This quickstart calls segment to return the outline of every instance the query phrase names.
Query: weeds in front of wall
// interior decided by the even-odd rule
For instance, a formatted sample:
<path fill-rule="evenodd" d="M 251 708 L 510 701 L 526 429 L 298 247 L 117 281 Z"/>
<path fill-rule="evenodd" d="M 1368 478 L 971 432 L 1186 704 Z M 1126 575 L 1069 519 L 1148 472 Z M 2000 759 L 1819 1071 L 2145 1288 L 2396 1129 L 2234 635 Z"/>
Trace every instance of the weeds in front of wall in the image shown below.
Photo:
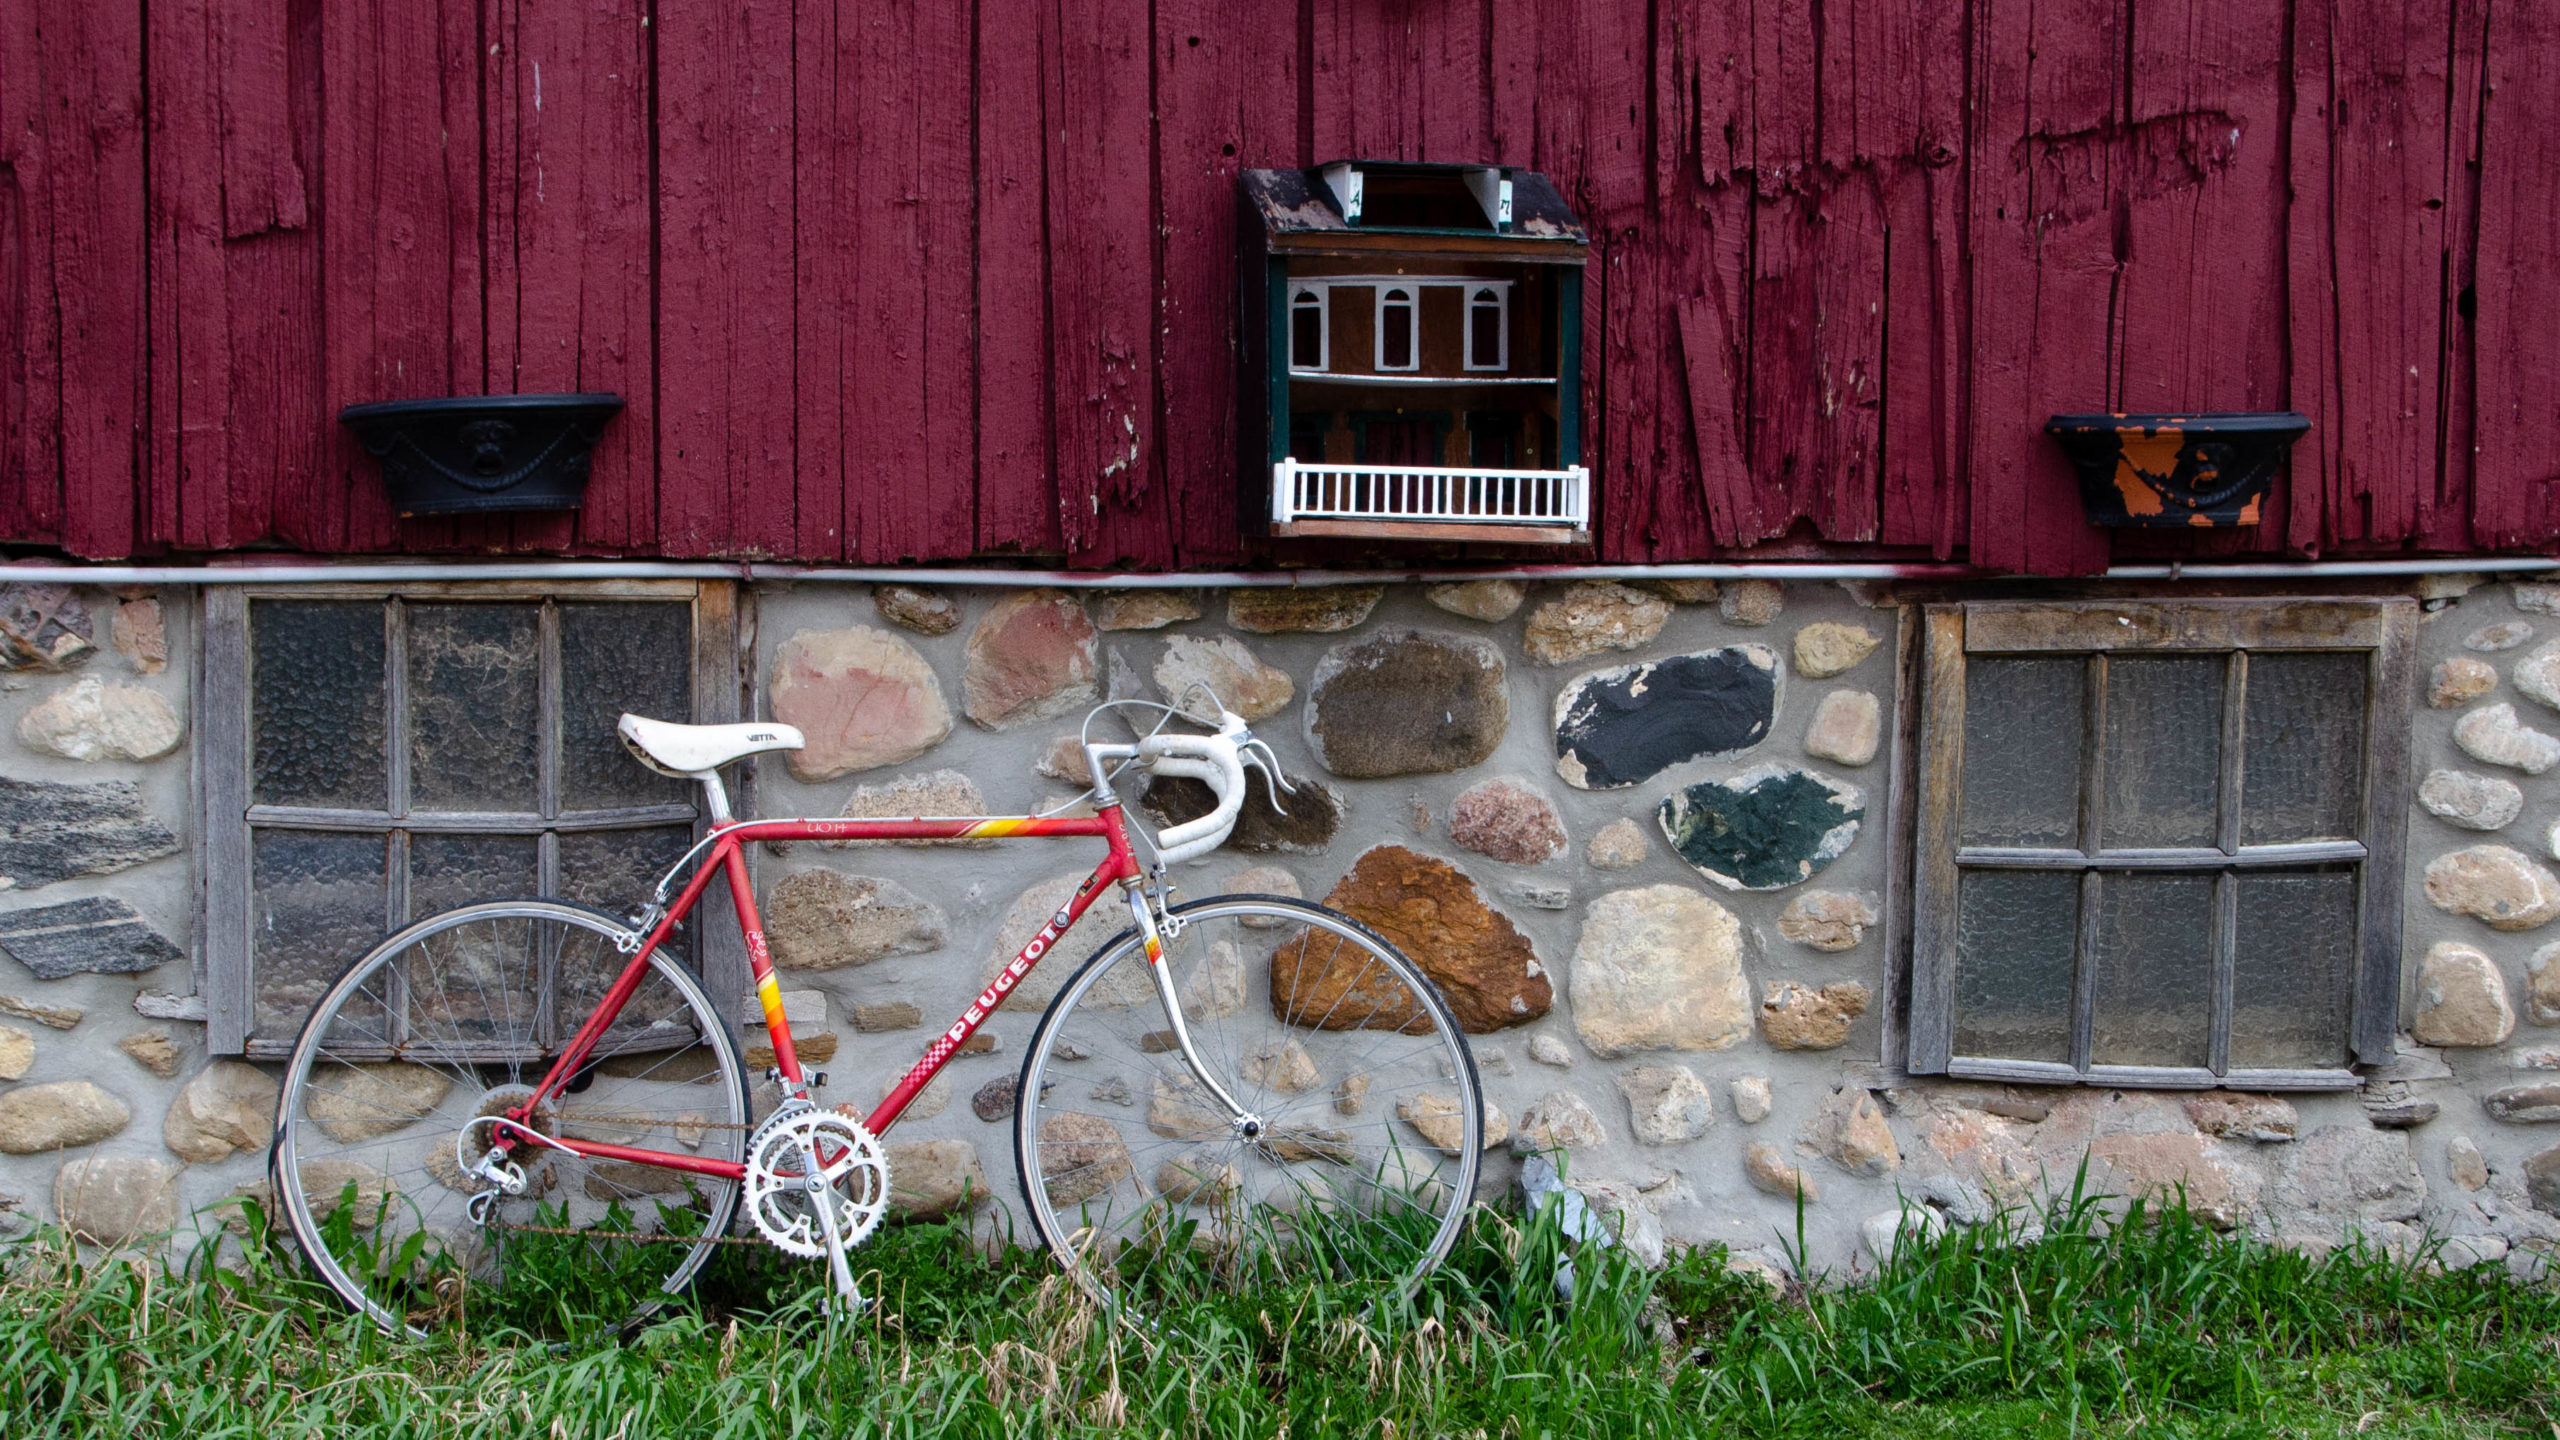
<path fill-rule="evenodd" d="M 2083 1193 L 2038 1216 L 1905 1240 L 1872 1277 L 1776 1293 L 1724 1270 L 1719 1250 L 1691 1251 L 1648 1273 L 1617 1250 L 1570 1243 L 1551 1214 L 1484 1213 L 1438 1276 L 1392 1313 L 1369 1314 L 1321 1284 L 1265 1282 L 1183 1300 L 1137 1341 L 1029 1252 L 985 1253 L 958 1224 L 895 1228 L 863 1251 L 877 1308 L 853 1321 L 827 1316 L 822 1271 L 749 1252 L 723 1256 L 686 1301 L 636 1337 L 556 1347 L 493 1315 L 427 1342 L 391 1341 L 342 1311 L 252 1217 L 246 1240 L 176 1265 L 82 1254 L 53 1235 L 16 1247 L 0 1285 L 0 1434 L 133 1437 L 810 1435 L 836 1437 L 1121 1435 L 1248 1436 L 1947 1435 L 2543 1435 L 2560 1419 L 2560 1297 L 2495 1271 L 2437 1275 L 2354 1245 L 2315 1259 L 2219 1235 L 2179 1206 L 2118 1211 Z M 1559 1295 L 1554 1267 L 1571 1256 L 1574 1298 Z"/>

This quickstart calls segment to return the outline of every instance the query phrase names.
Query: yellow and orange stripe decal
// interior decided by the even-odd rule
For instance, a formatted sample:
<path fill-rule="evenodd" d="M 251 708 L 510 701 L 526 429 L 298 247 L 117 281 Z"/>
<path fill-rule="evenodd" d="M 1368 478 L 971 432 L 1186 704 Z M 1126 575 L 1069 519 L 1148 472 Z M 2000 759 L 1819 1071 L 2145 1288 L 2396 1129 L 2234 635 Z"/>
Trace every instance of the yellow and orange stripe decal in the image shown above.
<path fill-rule="evenodd" d="M 958 838 L 996 838 L 1043 833 L 1048 828 L 1045 820 L 1033 817 L 1011 817 L 990 819 L 977 822 L 960 831 Z"/>
<path fill-rule="evenodd" d="M 777 973 L 769 971 L 759 982 L 757 993 L 760 1005 L 770 1029 L 774 1031 L 784 1031 L 788 1029 Z"/>

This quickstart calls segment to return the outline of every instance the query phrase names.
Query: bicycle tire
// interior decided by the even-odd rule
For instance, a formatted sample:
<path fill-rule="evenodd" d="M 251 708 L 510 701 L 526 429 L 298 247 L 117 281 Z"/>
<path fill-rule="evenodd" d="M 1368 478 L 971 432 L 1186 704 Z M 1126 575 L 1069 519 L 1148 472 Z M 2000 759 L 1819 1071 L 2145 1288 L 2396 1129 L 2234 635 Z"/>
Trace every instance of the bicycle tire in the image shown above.
<path fill-rule="evenodd" d="M 530 1193 L 500 1203 L 487 1231 L 470 1221 L 470 1195 L 487 1185 L 465 1173 L 454 1144 L 468 1122 L 523 1098 L 593 1009 L 559 1001 L 607 987 L 627 964 L 632 931 L 613 917 L 560 901 L 492 901 L 441 912 L 396 932 L 348 967 L 315 1004 L 285 1065 L 267 1191 L 310 1267 L 347 1303 L 389 1333 L 417 1335 L 474 1318 L 534 1331 L 624 1330 L 645 1319 L 688 1285 L 734 1217 L 740 1185 L 723 1179 L 520 1146 Z M 548 1134 L 741 1159 L 751 1100 L 737 1042 L 696 978 L 660 951 L 589 1064 L 536 1117 Z"/>
<path fill-rule="evenodd" d="M 1382 937 L 1349 915 L 1279 896 L 1225 896 L 1173 908 L 1180 932 L 1164 942 L 1197 1052 L 1262 1128 L 1248 1137 L 1239 1118 L 1219 1114 L 1168 1037 L 1151 976 L 1133 980 L 1116 966 L 1147 963 L 1135 930 L 1114 937 L 1063 986 L 1037 1027 L 1017 1082 L 1015 1169 L 1035 1231 L 1078 1286 L 1100 1306 L 1130 1321 L 1249 1282 L 1321 1280 L 1367 1312 L 1403 1299 L 1446 1257 L 1462 1229 L 1481 1169 L 1484 1105 L 1472 1055 L 1453 1012 L 1430 977 Z"/>

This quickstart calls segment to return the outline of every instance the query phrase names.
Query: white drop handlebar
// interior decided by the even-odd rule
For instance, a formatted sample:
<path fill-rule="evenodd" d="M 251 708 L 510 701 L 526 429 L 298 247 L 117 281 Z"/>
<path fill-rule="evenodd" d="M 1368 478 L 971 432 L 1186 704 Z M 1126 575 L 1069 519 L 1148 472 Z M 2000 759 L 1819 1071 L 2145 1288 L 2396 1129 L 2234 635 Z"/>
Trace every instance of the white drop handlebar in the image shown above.
<path fill-rule="evenodd" d="M 1241 717 L 1222 709 L 1218 733 L 1202 735 L 1161 733 L 1148 736 L 1131 746 L 1092 746 L 1094 760 L 1133 758 L 1158 775 L 1198 779 L 1209 787 L 1217 803 L 1208 814 L 1162 829 L 1155 839 L 1161 862 L 1167 866 L 1207 854 L 1225 842 L 1240 813 L 1246 793 L 1245 765 L 1249 762 L 1271 774 L 1276 788 L 1283 783 L 1260 755 L 1249 755 L 1247 747 L 1262 748 Z"/>

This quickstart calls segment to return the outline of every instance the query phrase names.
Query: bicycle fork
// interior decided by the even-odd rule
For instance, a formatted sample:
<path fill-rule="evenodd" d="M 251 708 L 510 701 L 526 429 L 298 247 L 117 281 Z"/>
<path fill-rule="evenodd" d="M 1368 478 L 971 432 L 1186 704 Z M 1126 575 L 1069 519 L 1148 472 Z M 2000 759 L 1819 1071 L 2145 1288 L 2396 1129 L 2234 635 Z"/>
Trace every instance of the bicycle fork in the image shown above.
<path fill-rule="evenodd" d="M 1156 907 L 1135 878 L 1122 882 L 1175 1047 L 1191 1071 L 1217 1102 L 1224 1106 L 1236 1134 L 1250 1143 L 1259 1143 L 1266 1129 L 1261 1117 L 1249 1111 L 1232 1096 L 1199 1055 L 1189 1031 L 1170 963 L 1166 960 Z M 1178 935 L 1179 920 L 1166 916 Z"/>

